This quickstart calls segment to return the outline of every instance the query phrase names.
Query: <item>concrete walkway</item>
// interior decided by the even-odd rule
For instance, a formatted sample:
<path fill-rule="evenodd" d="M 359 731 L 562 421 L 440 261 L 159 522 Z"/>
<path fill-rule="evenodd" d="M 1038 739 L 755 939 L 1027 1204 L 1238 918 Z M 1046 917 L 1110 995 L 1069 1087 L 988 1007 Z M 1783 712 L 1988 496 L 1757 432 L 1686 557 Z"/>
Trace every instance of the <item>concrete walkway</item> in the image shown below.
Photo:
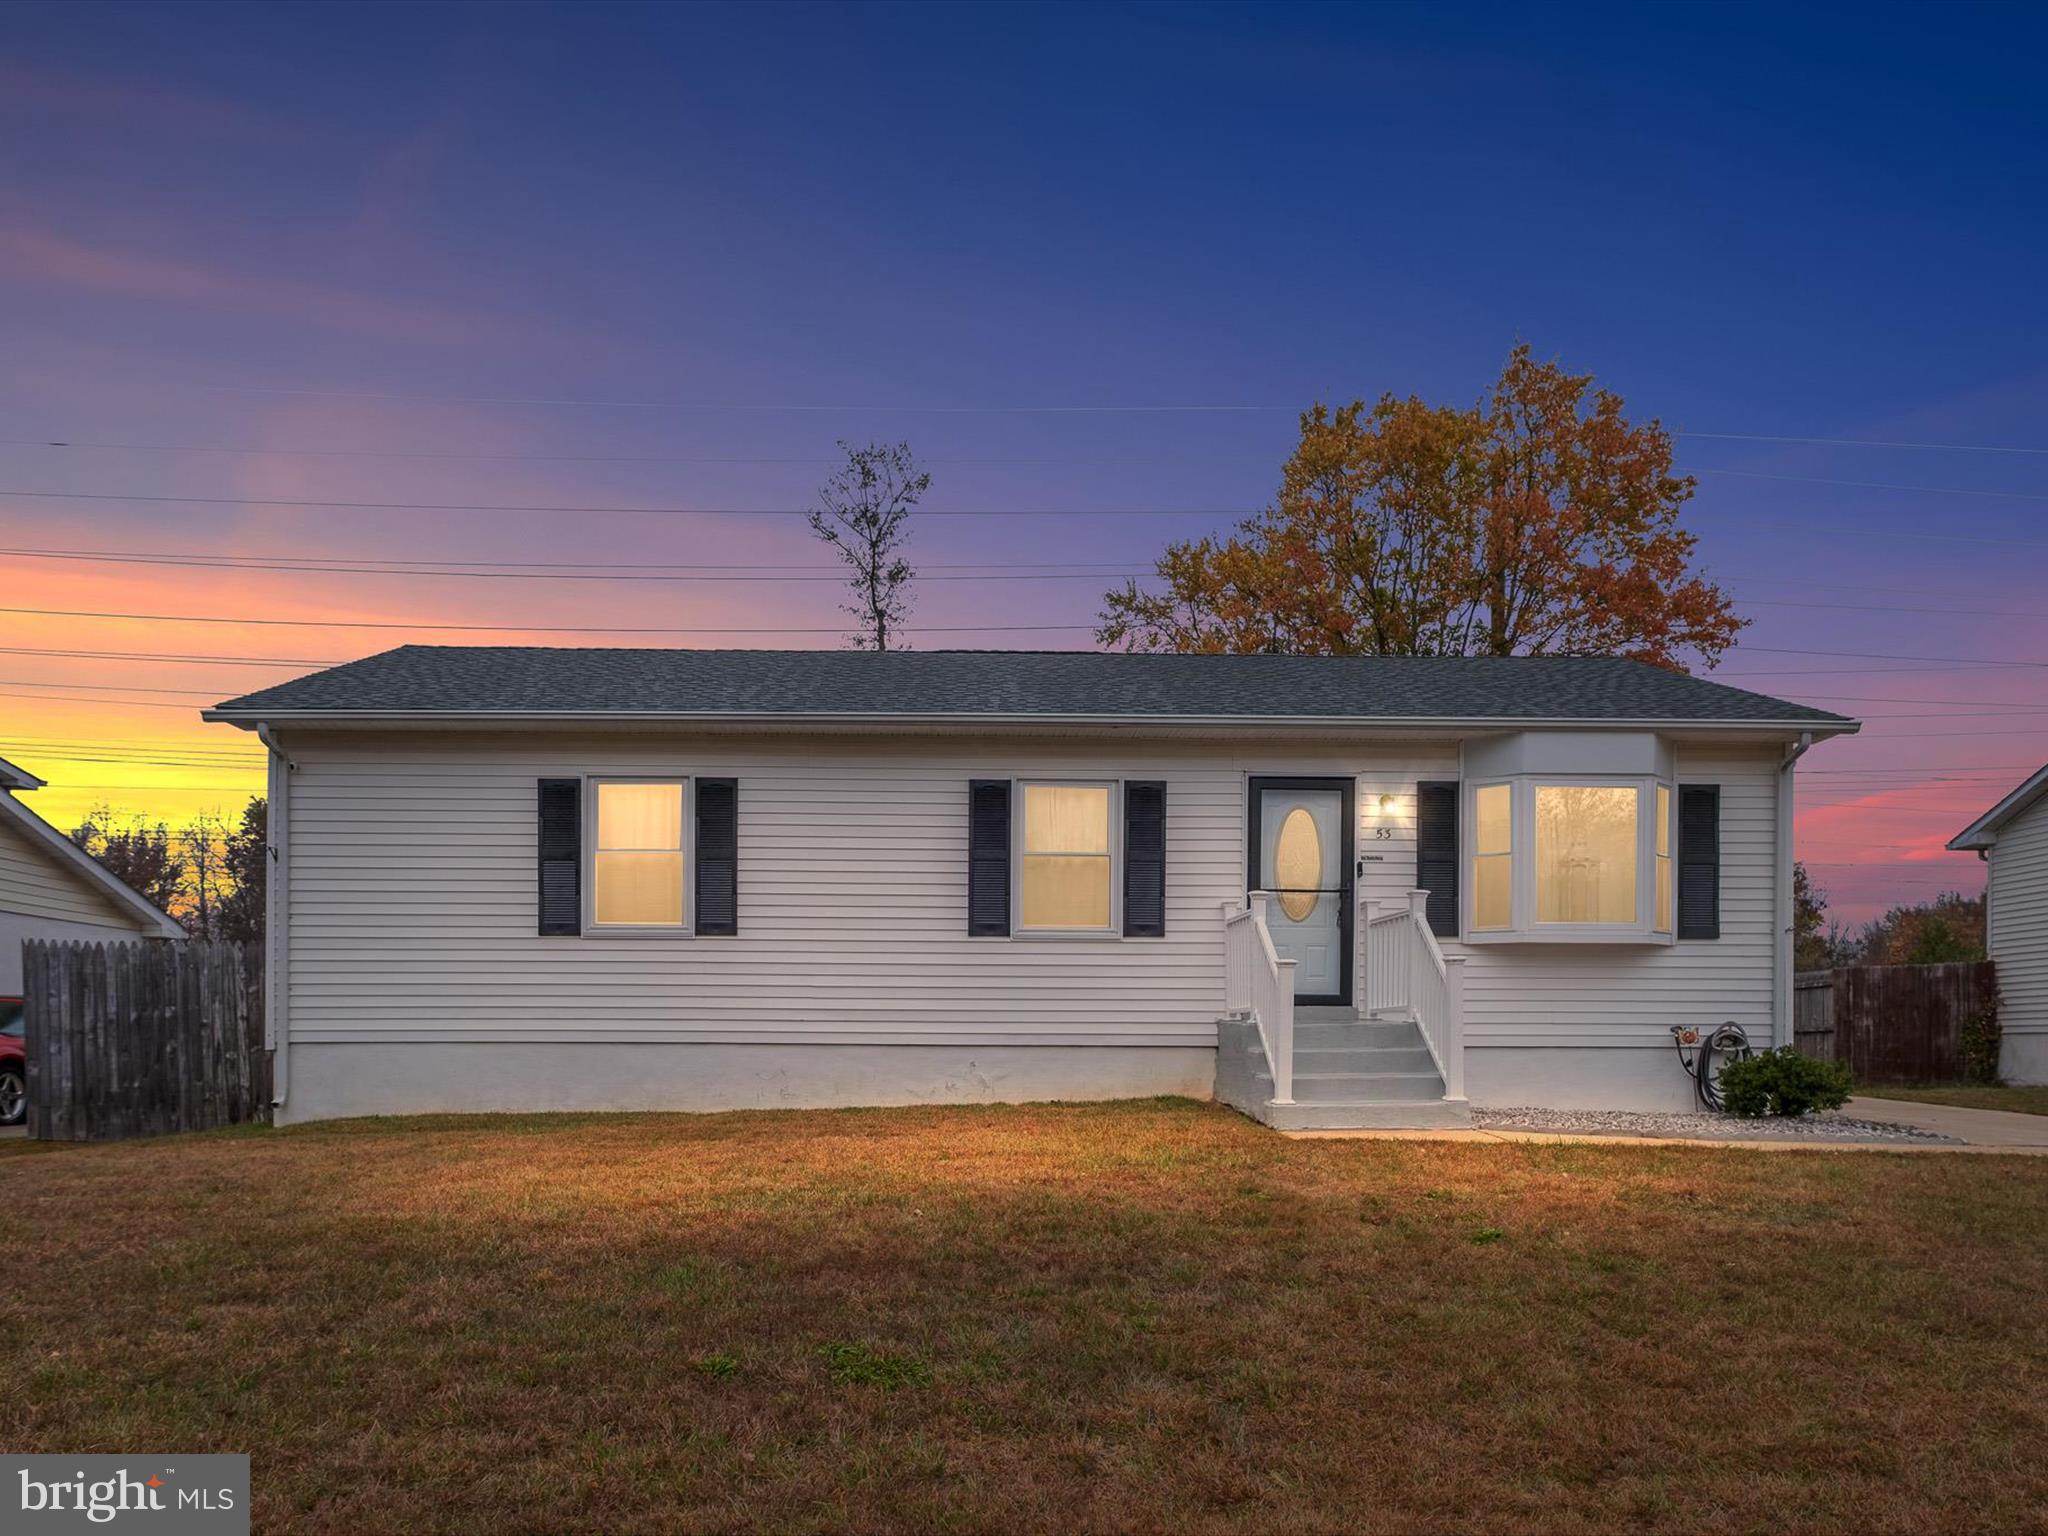
<path fill-rule="evenodd" d="M 1859 1118 L 1903 1124 L 1959 1138 L 1973 1146 L 2025 1149 L 2048 1149 L 2048 1116 L 1860 1096 L 1849 1099 L 1842 1112 Z"/>
<path fill-rule="evenodd" d="M 1994 1154 L 2048 1156 L 2048 1117 L 1869 1097 L 1853 1097 L 1842 1112 L 1859 1119 L 1908 1125 L 1962 1139 L 1963 1145 L 1925 1142 L 1800 1139 L 1669 1138 L 1496 1129 L 1291 1131 L 1281 1133 L 1299 1139 L 1364 1138 L 1481 1143 L 1533 1142 L 1647 1146 L 1689 1146 L 1789 1152 L 1872 1152 Z"/>

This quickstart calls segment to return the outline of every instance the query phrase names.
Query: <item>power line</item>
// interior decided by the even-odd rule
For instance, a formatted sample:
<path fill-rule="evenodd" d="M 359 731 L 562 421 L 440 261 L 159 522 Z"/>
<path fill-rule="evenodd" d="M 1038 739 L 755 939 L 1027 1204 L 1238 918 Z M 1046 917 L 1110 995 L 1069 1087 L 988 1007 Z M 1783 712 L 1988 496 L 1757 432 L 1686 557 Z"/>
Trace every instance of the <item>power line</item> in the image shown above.
<path fill-rule="evenodd" d="M 0 654 L 88 659 L 100 659 L 243 667 L 254 666 L 277 667 L 329 667 L 341 665 L 358 658 L 340 658 L 332 659 L 235 657 L 71 649 L 47 649 L 23 647 L 0 647 Z"/>
<path fill-rule="evenodd" d="M 1096 405 L 962 405 L 785 404 L 781 403 L 731 404 L 561 397 L 497 397 L 365 391 L 336 391 L 249 386 L 199 385 L 214 392 L 357 400 L 661 410 L 713 413 L 1016 414 L 1269 414 L 1280 412 L 1299 414 L 1299 406 L 1200 403 Z"/>
<path fill-rule="evenodd" d="M 212 454 L 229 456 L 455 460 L 487 462 L 655 463 L 726 465 L 789 464 L 843 464 L 844 456 L 806 455 L 741 456 L 737 455 L 582 454 L 495 453 L 474 451 L 274 447 L 89 441 L 70 438 L 0 439 L 0 447 L 32 447 L 74 450 Z M 918 456 L 922 464 L 1084 464 L 1177 462 L 1183 455 L 1154 454 L 1150 455 L 1092 455 Z"/>
<path fill-rule="evenodd" d="M 279 447 L 105 442 L 64 438 L 0 439 L 0 447 L 12 447 L 264 457 L 346 458 L 514 463 L 661 463 L 723 465 L 839 464 L 841 459 L 819 455 L 754 455 L 568 454 L 497 453 L 473 451 Z M 2035 501 L 2048 500 L 2048 494 L 1851 480 L 1834 477 L 1792 475 L 1709 466 L 1680 465 L 1681 472 L 1866 489 Z M 1178 462 L 1182 455 L 1101 455 L 921 456 L 921 462 L 933 464 L 1109 464 Z M 2043 452 L 2039 450 L 2010 449 L 1977 451 Z M 1675 436 L 1712 437 L 1716 434 L 1679 434 Z"/>
<path fill-rule="evenodd" d="M 628 582 L 712 581 L 841 583 L 847 578 L 842 568 L 818 565 L 661 565 L 624 570 L 621 563 L 477 562 L 405 560 L 382 560 L 377 557 L 252 556 L 154 551 L 58 550 L 0 546 L 0 556 L 110 564 L 130 564 L 203 569 L 280 571 L 298 574 L 354 574 L 471 579 Z M 1142 579 L 1152 573 L 1100 568 L 1046 570 L 1030 563 L 972 574 L 955 574 L 963 568 L 921 567 L 919 581 L 1013 581 Z M 2048 611 L 1886 606 L 1886 611 L 1980 617 L 2048 618 Z M 1737 598 L 1748 605 L 1867 611 L 1867 605 L 1818 603 L 1810 600 L 1770 600 Z"/>
<path fill-rule="evenodd" d="M 146 700 L 106 697 L 82 694 L 39 694 L 0 689 L 0 696 L 38 700 L 44 702 L 83 702 L 130 707 L 147 707 L 163 709 L 181 709 L 189 711 L 198 706 L 171 703 L 160 700 Z"/>
<path fill-rule="evenodd" d="M 748 413 L 1028 414 L 1300 414 L 1299 405 L 1224 403 L 1013 405 L 734 404 L 557 397 L 500 397 L 372 391 L 337 391 L 255 386 L 204 385 L 199 387 L 222 393 L 367 400 Z M 2035 455 L 2048 455 L 2048 449 L 2022 447 L 1782 435 L 1673 431 L 1673 437 L 1709 440 L 1783 443 L 1830 446 Z"/>
<path fill-rule="evenodd" d="M 1914 606 L 1886 603 L 1879 614 L 1903 613 L 1976 617 L 1994 617 L 2048 618 L 2048 610 L 2002 610 L 1978 608 L 1953 608 Z M 1749 606 L 1777 606 L 1805 610 L 1814 609 L 1874 613 L 1872 605 L 1817 602 L 1809 600 L 1771 600 L 1737 596 L 1732 601 Z M 0 549 L 0 554 L 10 553 Z"/>
<path fill-rule="evenodd" d="M 539 626 L 512 624 L 459 624 L 174 615 L 0 607 L 0 613 L 52 617 L 78 617 L 141 621 L 322 628 L 576 634 L 760 635 L 843 634 L 850 626 L 714 627 L 625 626 Z M 1006 633 L 1094 631 L 1095 624 L 1053 624 L 1041 625 L 906 626 L 903 633 Z"/>
<path fill-rule="evenodd" d="M 459 566 L 457 562 L 392 562 L 387 565 L 327 563 L 314 557 L 282 557 L 273 561 L 255 557 L 71 551 L 0 548 L 0 556 L 113 564 L 128 564 L 225 570 L 259 570 L 311 574 L 367 574 L 393 576 L 515 580 L 635 582 L 737 581 L 744 582 L 845 582 L 845 571 L 819 566 L 767 567 L 671 567 L 654 571 L 595 570 L 587 567 L 490 570 Z M 1100 581 L 1134 578 L 1147 573 L 1111 570 L 1059 571 L 1018 570 L 987 574 L 919 573 L 917 580 L 936 582 L 1083 580 Z M 778 570 L 793 572 L 819 571 L 827 574 L 750 574 Z"/>
<path fill-rule="evenodd" d="M 697 572 L 765 572 L 810 571 L 839 573 L 843 578 L 845 565 L 833 562 L 762 562 L 752 563 L 612 561 L 601 562 L 420 559 L 374 556 L 195 551 L 1 548 L 0 553 L 89 559 L 124 558 L 139 560 L 280 561 L 313 566 L 371 564 L 398 567 L 452 567 L 461 569 L 558 570 L 593 571 L 642 570 Z M 1071 570 L 1111 576 L 1125 573 L 1111 567 L 1108 560 L 1054 562 L 988 560 L 968 562 L 922 562 L 918 570 L 970 571 Z"/>
<path fill-rule="evenodd" d="M 2048 661 L 1944 657 L 1913 654 L 1825 650 L 1797 647 L 1779 647 L 1745 644 L 1744 652 L 1820 657 L 1944 663 L 1960 665 L 1975 665 L 2022 668 L 2048 667 Z"/>
<path fill-rule="evenodd" d="M 212 698 L 217 697 L 217 690 L 188 689 L 151 687 L 130 684 L 106 685 L 80 684 L 76 682 L 50 682 L 15 679 L 0 679 L 0 687 L 15 688 L 57 689 L 74 688 L 80 686 L 116 688 L 123 692 L 188 695 Z"/>
<path fill-rule="evenodd" d="M 85 492 L 0 488 L 0 495 L 72 501 L 114 501 L 159 504 L 223 506 L 266 506 L 302 509 L 400 511 L 534 513 L 576 515 L 639 514 L 685 516 L 767 517 L 810 517 L 812 508 L 708 508 L 665 506 L 585 505 L 545 505 L 490 503 L 435 503 Z M 1257 515 L 1258 509 L 1226 509 L 1118 508 L 1114 509 L 1040 508 L 973 511 L 919 507 L 919 517 L 1104 517 L 1115 516 L 1240 518 Z"/>
<path fill-rule="evenodd" d="M 1984 498 L 2029 501 L 2048 501 L 2048 494 L 1851 480 L 1828 477 L 1806 476 L 1724 468 L 1692 467 L 1686 472 L 1739 478 L 1791 483 L 1825 485 L 1868 490 L 1966 496 Z"/>
<path fill-rule="evenodd" d="M 270 507 L 300 509 L 427 512 L 486 512 L 512 514 L 761 517 L 809 517 L 811 508 L 718 508 L 658 506 L 395 502 L 262 497 L 193 496 L 0 488 L 0 495 L 31 499 L 185 505 Z M 991 520 L 1016 517 L 1102 518 L 1119 517 L 1244 518 L 1256 516 L 1264 509 L 1168 508 L 1019 508 L 970 511 L 963 509 L 919 508 L 918 516 Z M 1859 536 L 2048 549 L 2048 540 L 2013 539 L 1873 528 L 1858 525 Z M 1720 520 L 1781 526 L 1782 518 L 1723 513 Z"/>
<path fill-rule="evenodd" d="M 156 739 L 35 736 L 11 735 L 5 738 L 10 745 L 25 744 L 28 749 L 52 752 L 84 750 L 188 759 L 216 759 L 236 763 L 262 761 L 262 754 L 251 749 L 235 746 L 186 745 L 177 740 Z"/>
<path fill-rule="evenodd" d="M 2048 449 L 2012 446 L 1832 438 L 1827 437 L 1725 433 L 1693 431 L 1673 431 L 1672 437 L 1695 439 L 1927 451 L 1941 451 L 2040 456 L 2048 456 Z"/>

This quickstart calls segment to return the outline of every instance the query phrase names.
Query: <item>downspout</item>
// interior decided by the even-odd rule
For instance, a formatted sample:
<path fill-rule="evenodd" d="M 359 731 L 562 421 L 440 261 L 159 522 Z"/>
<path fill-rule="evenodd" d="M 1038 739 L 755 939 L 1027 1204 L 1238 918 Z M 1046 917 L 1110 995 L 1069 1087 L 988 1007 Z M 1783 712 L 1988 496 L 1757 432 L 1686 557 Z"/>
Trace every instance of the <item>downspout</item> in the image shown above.
<path fill-rule="evenodd" d="M 1778 862 L 1776 887 L 1777 925 L 1774 959 L 1774 990 L 1773 1045 L 1784 1046 L 1793 1044 L 1792 990 L 1793 986 L 1793 931 L 1796 918 L 1793 887 L 1794 815 L 1793 774 L 1797 761 L 1813 746 L 1813 736 L 1809 731 L 1785 751 L 1779 770 L 1776 801 Z"/>
<path fill-rule="evenodd" d="M 288 846 L 291 762 L 265 722 L 256 725 L 256 735 L 269 752 L 267 796 L 266 854 L 269 861 L 266 884 L 265 939 L 265 1022 L 267 1042 L 272 1052 L 273 1090 L 273 1117 L 285 1105 L 289 1088 L 288 958 L 289 942 L 289 861 Z"/>

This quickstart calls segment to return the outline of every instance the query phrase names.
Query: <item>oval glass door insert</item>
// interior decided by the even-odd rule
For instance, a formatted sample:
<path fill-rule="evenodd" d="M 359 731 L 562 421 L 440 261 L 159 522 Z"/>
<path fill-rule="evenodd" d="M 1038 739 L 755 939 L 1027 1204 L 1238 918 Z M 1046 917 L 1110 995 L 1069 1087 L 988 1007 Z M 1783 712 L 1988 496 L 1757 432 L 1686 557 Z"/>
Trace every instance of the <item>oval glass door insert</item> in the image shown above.
<path fill-rule="evenodd" d="M 1275 845 L 1274 870 L 1276 884 L 1282 888 L 1278 901 L 1284 915 L 1295 923 L 1306 921 L 1316 910 L 1322 898 L 1314 887 L 1321 885 L 1323 863 L 1320 837 L 1315 818 L 1306 807 L 1296 806 L 1284 819 Z"/>

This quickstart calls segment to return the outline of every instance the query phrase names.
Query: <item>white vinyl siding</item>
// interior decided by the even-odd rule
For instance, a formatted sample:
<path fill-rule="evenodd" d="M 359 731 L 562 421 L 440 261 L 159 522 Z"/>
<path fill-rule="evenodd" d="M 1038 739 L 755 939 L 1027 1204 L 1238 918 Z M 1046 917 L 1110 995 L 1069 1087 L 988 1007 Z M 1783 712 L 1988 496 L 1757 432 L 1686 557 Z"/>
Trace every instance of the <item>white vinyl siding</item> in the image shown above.
<path fill-rule="evenodd" d="M 501 738 L 411 735 L 332 737 L 308 732 L 292 736 L 290 1032 L 296 1041 L 489 1040 L 1087 1043 L 1213 1045 L 1224 984 L 1219 902 L 1243 891 L 1243 770 L 1230 755 L 1197 744 L 718 736 Z M 738 779 L 738 935 L 683 944 L 606 944 L 535 934 L 536 779 L 556 776 L 659 777 L 683 773 Z M 1072 943 L 1060 935 L 969 938 L 966 915 L 969 780 L 987 778 L 1105 782 L 1121 777 L 1168 780 L 1165 937 Z"/>
<path fill-rule="evenodd" d="M 94 883 L 87 872 L 73 867 L 7 816 L 0 817 L 0 912 L 78 922 L 136 932 L 140 923 Z"/>
<path fill-rule="evenodd" d="M 1987 876 L 1989 956 L 1997 963 L 2003 1031 L 2009 1035 L 2048 1035 L 2048 799 L 2040 800 L 2001 827 L 1990 852 Z"/>
<path fill-rule="evenodd" d="M 1244 897 L 1247 776 L 1356 774 L 1361 894 L 1402 902 L 1415 881 L 1415 784 L 1460 777 L 1456 742 L 1298 743 L 1227 739 L 933 737 L 356 733 L 292 732 L 289 1019 L 293 1039 L 309 1043 L 460 1040 L 1213 1045 L 1223 1001 L 1222 903 Z M 1473 1046 L 1604 1044 L 1667 1048 L 1669 1023 L 1735 1020 L 1766 1041 L 1771 1023 L 1774 748 L 1728 758 L 1680 757 L 1679 781 L 1722 784 L 1723 939 L 1663 947 L 1471 945 L 1467 1038 Z M 739 780 L 739 935 L 687 944 L 599 944 L 535 934 L 536 779 L 579 775 L 654 778 L 690 774 Z M 1075 943 L 1020 932 L 1002 941 L 967 936 L 967 785 L 985 778 L 1081 782 L 1158 778 L 1168 784 L 1165 938 Z"/>

